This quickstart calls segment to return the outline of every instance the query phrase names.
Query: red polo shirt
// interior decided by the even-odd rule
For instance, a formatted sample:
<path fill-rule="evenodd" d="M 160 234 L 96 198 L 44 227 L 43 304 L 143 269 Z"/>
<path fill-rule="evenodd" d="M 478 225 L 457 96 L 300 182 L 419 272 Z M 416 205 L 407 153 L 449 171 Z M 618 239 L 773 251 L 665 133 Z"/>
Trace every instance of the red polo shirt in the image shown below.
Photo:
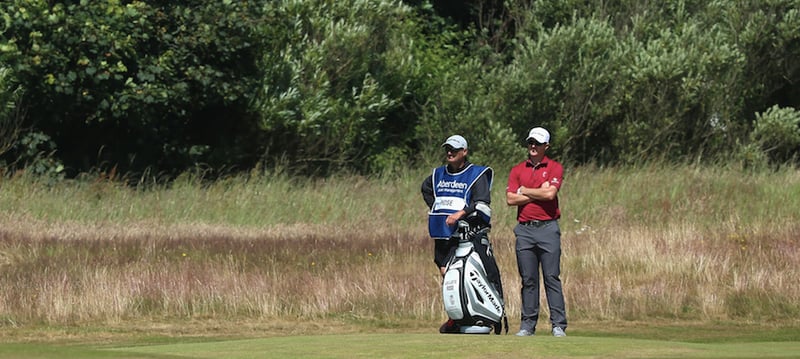
<path fill-rule="evenodd" d="M 516 192 L 519 188 L 523 186 L 527 188 L 539 188 L 545 181 L 549 181 L 551 186 L 555 186 L 560 190 L 563 180 L 563 168 L 561 164 L 545 156 L 539 164 L 534 167 L 533 163 L 529 160 L 523 161 L 512 168 L 508 179 L 507 192 Z M 550 201 L 534 201 L 518 207 L 518 213 L 517 218 L 519 222 L 524 222 L 534 220 L 545 220 L 558 219 L 560 216 L 560 211 L 558 203 L 558 196 Z"/>

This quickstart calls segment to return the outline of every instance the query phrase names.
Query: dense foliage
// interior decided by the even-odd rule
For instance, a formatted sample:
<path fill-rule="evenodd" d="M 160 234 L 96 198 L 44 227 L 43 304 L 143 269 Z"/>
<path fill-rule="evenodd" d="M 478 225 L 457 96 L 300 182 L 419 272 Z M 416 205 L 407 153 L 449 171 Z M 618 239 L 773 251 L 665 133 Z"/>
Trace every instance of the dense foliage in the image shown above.
<path fill-rule="evenodd" d="M 530 126 L 547 126 L 553 134 L 553 154 L 565 162 L 630 163 L 656 158 L 674 161 L 733 161 L 747 165 L 796 163 L 800 140 L 800 0 L 672 0 L 659 2 L 548 0 L 503 1 L 472 0 L 461 3 L 437 0 L 121 1 L 83 1 L 7 0 L 0 7 L 0 135 L 0 167 L 54 176 L 71 176 L 88 171 L 175 174 L 194 169 L 222 173 L 267 165 L 320 174 L 343 170 L 374 174 L 421 162 L 439 162 L 439 142 L 456 131 L 469 138 L 474 159 L 502 169 L 522 156 L 519 146 Z"/>
<path fill-rule="evenodd" d="M 134 1 L 130 2 L 112 1 L 8 1 L 3 6 L 4 32 L 2 60 L 14 73 L 26 90 L 23 101 L 27 115 L 25 122 L 29 132 L 23 136 L 38 136 L 41 140 L 18 149 L 12 154 L 28 158 L 25 152 L 52 145 L 55 156 L 76 170 L 86 170 L 99 166 L 119 166 L 126 169 L 152 168 L 169 171 L 202 162 L 220 167 L 243 158 L 259 156 L 244 146 L 254 131 L 252 124 L 255 115 L 248 108 L 260 79 L 256 62 L 262 49 L 257 31 L 262 20 L 260 4 L 235 1 Z"/>

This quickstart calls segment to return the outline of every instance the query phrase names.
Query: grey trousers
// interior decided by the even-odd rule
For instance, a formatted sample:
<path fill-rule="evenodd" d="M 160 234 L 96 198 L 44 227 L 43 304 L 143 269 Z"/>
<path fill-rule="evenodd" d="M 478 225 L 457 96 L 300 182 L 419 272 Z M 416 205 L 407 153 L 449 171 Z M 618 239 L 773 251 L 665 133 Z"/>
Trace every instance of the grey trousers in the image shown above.
<path fill-rule="evenodd" d="M 557 221 L 552 221 L 540 227 L 519 225 L 514 228 L 514 233 L 516 237 L 516 254 L 518 269 L 521 280 L 521 295 L 522 305 L 520 329 L 524 329 L 534 333 L 539 315 L 539 267 L 541 267 L 546 296 L 550 311 L 550 320 L 553 327 L 557 326 L 566 330 L 567 322 L 563 292 L 560 278 L 561 234 Z"/>

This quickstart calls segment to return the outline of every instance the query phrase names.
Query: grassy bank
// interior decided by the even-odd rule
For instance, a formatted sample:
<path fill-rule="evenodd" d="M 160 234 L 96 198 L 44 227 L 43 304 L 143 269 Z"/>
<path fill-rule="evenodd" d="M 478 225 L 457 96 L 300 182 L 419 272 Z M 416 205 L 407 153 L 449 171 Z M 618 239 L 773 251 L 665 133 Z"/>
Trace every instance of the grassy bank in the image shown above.
<path fill-rule="evenodd" d="M 432 244 L 425 234 L 425 209 L 418 188 L 427 171 L 410 171 L 389 180 L 348 177 L 301 181 L 277 174 L 262 174 L 204 183 L 188 175 L 172 185 L 133 189 L 107 179 L 45 184 L 22 178 L 0 179 L 0 326 L 17 328 L 33 325 L 111 324 L 146 318 L 161 320 L 271 320 L 282 323 L 297 319 L 332 319 L 376 327 L 404 326 L 411 322 L 434 327 L 443 317 L 437 273 L 431 260 Z M 563 277 L 569 315 L 571 322 L 617 320 L 729 320 L 763 322 L 794 321 L 800 313 L 800 287 L 796 280 L 800 271 L 800 173 L 793 171 L 748 173 L 720 168 L 650 166 L 642 168 L 606 169 L 589 167 L 568 169 L 562 193 Z M 494 228 L 491 236 L 503 275 L 512 327 L 518 324 L 520 302 L 511 228 L 515 222 L 515 209 L 504 205 L 505 169 L 499 169 L 493 189 Z"/>

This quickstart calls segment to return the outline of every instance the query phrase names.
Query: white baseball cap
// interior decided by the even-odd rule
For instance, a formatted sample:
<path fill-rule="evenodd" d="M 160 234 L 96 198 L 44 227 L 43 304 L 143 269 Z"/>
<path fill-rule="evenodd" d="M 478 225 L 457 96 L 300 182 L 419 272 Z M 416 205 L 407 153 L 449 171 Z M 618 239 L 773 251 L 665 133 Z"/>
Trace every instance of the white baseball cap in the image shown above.
<path fill-rule="evenodd" d="M 448 145 L 454 148 L 455 149 L 465 149 L 468 147 L 467 142 L 465 138 L 459 135 L 453 135 L 448 138 L 442 145 L 443 147 Z"/>
<path fill-rule="evenodd" d="M 549 132 L 545 129 L 541 127 L 536 127 L 531 129 L 527 138 L 526 141 L 533 139 L 540 143 L 549 143 L 550 137 Z"/>

